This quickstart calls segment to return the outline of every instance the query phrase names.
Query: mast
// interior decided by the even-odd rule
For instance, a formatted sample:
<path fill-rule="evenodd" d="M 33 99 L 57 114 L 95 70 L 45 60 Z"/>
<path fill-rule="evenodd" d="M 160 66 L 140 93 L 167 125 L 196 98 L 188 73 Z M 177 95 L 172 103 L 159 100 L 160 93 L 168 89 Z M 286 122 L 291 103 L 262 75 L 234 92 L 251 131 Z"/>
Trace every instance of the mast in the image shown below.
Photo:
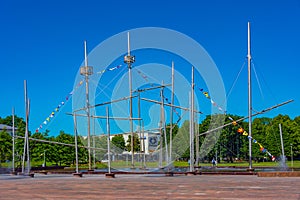
<path fill-rule="evenodd" d="M 196 145 L 195 149 L 196 147 L 195 153 L 196 151 L 196 158 L 195 165 L 198 166 L 199 166 L 199 157 L 200 159 L 199 150 L 199 125 L 198 120 L 198 116 L 196 113 L 195 118 L 195 129 L 194 127 L 195 133 L 195 141 Z M 196 109 L 197 111 L 197 108 Z"/>
<path fill-rule="evenodd" d="M 78 149 L 77 134 L 77 124 L 76 115 L 74 112 L 73 114 L 74 130 L 75 146 L 75 159 L 76 171 L 74 171 L 78 174 L 79 173 L 78 164 Z"/>
<path fill-rule="evenodd" d="M 131 75 L 132 63 L 136 62 L 135 61 L 135 57 L 130 55 L 130 35 L 128 31 L 127 36 L 127 43 L 128 41 L 127 47 L 128 53 L 125 57 L 124 55 L 124 61 L 127 65 L 128 66 L 129 86 L 129 101 L 130 99 L 129 106 L 129 120 L 130 124 L 131 142 L 131 151 L 132 155 L 131 160 L 131 167 L 134 168 L 134 141 L 133 124 L 132 117 L 133 119 L 132 102 L 132 73 Z"/>
<path fill-rule="evenodd" d="M 173 126 L 173 113 L 174 97 L 174 63 L 172 60 L 172 84 L 171 99 L 170 117 L 170 144 L 169 142 L 170 148 L 169 161 L 172 162 L 172 142 Z"/>
<path fill-rule="evenodd" d="M 168 152 L 167 136 L 166 133 L 166 124 L 165 115 L 164 100 L 164 87 L 162 87 L 162 126 L 164 135 L 165 149 L 165 160 L 167 164 L 169 163 Z M 162 86 L 164 86 L 164 81 L 162 81 Z"/>
<path fill-rule="evenodd" d="M 140 98 L 140 93 L 138 93 L 138 118 L 141 118 L 141 111 L 140 113 L 141 108 L 140 105 L 141 107 L 140 103 L 141 99 Z M 139 139 L 141 145 L 142 143 L 142 139 L 143 141 L 141 134 L 141 120 L 139 120 L 138 123 L 138 128 L 139 126 L 138 130 L 139 134 Z M 143 152 L 143 146 L 140 151 L 141 152 Z M 141 162 L 141 166 L 142 164 L 144 162 Z M 140 159 L 140 156 L 139 157 Z"/>
<path fill-rule="evenodd" d="M 12 136 L 12 173 L 15 173 L 15 120 L 14 107 L 12 110 L 12 121 L 13 125 Z"/>
<path fill-rule="evenodd" d="M 138 110 L 139 126 L 139 133 L 140 141 L 142 145 L 142 155 L 143 153 L 142 161 L 143 159 L 142 163 L 142 167 L 140 167 L 144 169 L 146 168 L 145 161 L 145 145 L 144 128 L 144 123 L 145 122 L 141 121 L 141 104 L 140 91 L 138 94 Z"/>
<path fill-rule="evenodd" d="M 95 141 L 96 136 L 95 129 L 95 118 L 93 118 L 93 134 L 92 138 L 93 146 L 93 167 L 95 170 L 96 166 L 96 156 Z"/>
<path fill-rule="evenodd" d="M 108 173 L 111 174 L 111 164 L 110 149 L 110 131 L 109 116 L 109 112 L 108 107 L 106 107 L 106 111 L 107 117 L 106 121 L 107 129 L 107 137 L 108 153 Z"/>
<path fill-rule="evenodd" d="M 163 88 L 161 88 L 160 95 L 161 99 L 160 108 L 160 120 L 159 124 L 160 136 L 160 143 L 159 147 L 160 145 L 159 158 L 159 168 L 162 168 L 163 154 L 163 101 L 164 103 L 163 98 Z M 163 86 L 163 83 L 162 84 Z"/>
<path fill-rule="evenodd" d="M 190 172 L 193 172 L 194 170 L 194 68 L 192 65 L 192 81 L 191 85 L 190 102 L 190 135 Z"/>
<path fill-rule="evenodd" d="M 249 170 L 253 169 L 252 168 L 252 96 L 251 79 L 251 64 L 250 39 L 250 22 L 248 22 L 248 53 L 247 57 L 248 61 L 248 106 L 249 130 Z"/>
<path fill-rule="evenodd" d="M 280 123 L 279 125 L 280 136 L 281 144 L 282 154 L 282 158 L 281 158 L 283 162 L 284 164 L 285 162 L 285 158 L 284 147 L 282 133 L 282 128 Z"/>
<path fill-rule="evenodd" d="M 142 121 L 142 131 L 143 145 L 143 168 L 146 169 L 146 156 L 145 153 L 146 155 L 145 144 L 145 140 L 144 125 L 144 121 Z"/>
<path fill-rule="evenodd" d="M 29 150 L 28 127 L 29 109 L 29 100 L 27 94 L 27 83 L 25 79 L 24 81 L 24 88 L 25 106 L 25 121 L 26 125 L 25 130 L 24 147 L 23 155 L 22 166 L 22 172 L 24 175 L 25 169 L 25 162 L 26 152 L 27 154 L 27 169 L 28 175 L 30 172 L 30 159 Z"/>
<path fill-rule="evenodd" d="M 27 104 L 26 120 L 26 137 L 27 135 L 26 139 L 27 157 L 27 173 L 30 174 L 31 166 L 30 161 L 30 157 L 29 142 L 29 114 L 30 110 L 29 112 L 30 108 L 30 99 L 28 99 Z M 27 88 L 26 89 L 27 91 Z"/>
<path fill-rule="evenodd" d="M 89 66 L 88 67 L 87 49 L 87 45 L 85 40 L 84 42 L 84 66 L 80 68 L 80 74 L 84 76 L 85 77 L 86 87 L 86 104 L 87 122 L 87 130 L 88 148 L 88 157 L 89 161 L 88 165 L 89 170 L 91 170 L 91 150 L 90 145 L 91 147 L 90 132 L 90 112 L 89 95 L 89 76 L 93 74 L 93 67 Z"/>

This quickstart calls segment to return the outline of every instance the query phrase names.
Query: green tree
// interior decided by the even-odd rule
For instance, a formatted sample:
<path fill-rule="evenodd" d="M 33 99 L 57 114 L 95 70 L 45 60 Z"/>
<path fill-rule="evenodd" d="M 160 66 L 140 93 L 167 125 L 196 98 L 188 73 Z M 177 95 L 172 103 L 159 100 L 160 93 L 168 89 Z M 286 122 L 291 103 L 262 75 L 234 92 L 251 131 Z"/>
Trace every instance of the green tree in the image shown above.
<path fill-rule="evenodd" d="M 287 115 L 279 115 L 274 118 L 273 118 L 271 126 L 269 129 L 268 136 L 268 147 L 271 153 L 274 152 L 273 155 L 278 156 L 282 154 L 279 128 L 279 124 L 281 124 L 282 129 L 282 133 L 284 150 L 287 154 L 285 155 L 288 155 L 290 151 L 290 144 L 293 143 L 297 144 L 297 141 L 299 137 L 299 130 L 297 122 L 295 120 L 291 120 L 289 116 Z"/>
<path fill-rule="evenodd" d="M 139 135 L 135 133 L 133 137 L 133 148 L 134 152 L 136 152 L 140 151 L 140 141 L 138 136 Z M 129 153 L 131 150 L 131 135 L 129 135 L 128 138 L 126 148 Z"/>
<path fill-rule="evenodd" d="M 47 157 L 46 155 L 46 161 L 52 162 L 56 163 L 57 166 L 60 160 L 59 151 L 59 149 L 61 145 L 51 143 L 51 144 L 46 145 L 48 146 L 47 150 L 48 149 L 46 153 Z M 53 136 L 49 137 L 48 136 L 48 140 L 54 142 L 56 142 L 56 138 Z"/>
<path fill-rule="evenodd" d="M 243 157 L 242 150 L 241 150 L 243 143 L 243 142 L 248 138 L 244 136 L 238 133 L 237 134 L 237 129 L 244 126 L 243 122 L 237 123 L 239 124 L 234 125 L 231 119 L 236 120 L 240 119 L 241 117 L 239 116 L 227 114 L 226 117 L 224 124 L 232 123 L 232 125 L 225 127 L 222 129 L 221 134 L 216 145 L 215 146 L 218 151 L 215 151 L 216 155 L 219 157 L 218 160 L 223 159 L 223 160 L 227 160 L 227 162 L 232 162 L 236 158 L 241 159 L 239 158 Z"/>
<path fill-rule="evenodd" d="M 225 115 L 220 114 L 216 114 L 214 115 L 210 115 L 206 116 L 206 117 L 199 126 L 199 131 L 200 135 L 199 139 L 200 153 L 200 158 L 202 161 L 212 159 L 219 152 L 220 152 L 224 151 L 219 140 L 218 139 L 221 135 L 223 130 L 221 129 L 216 130 L 203 135 L 201 135 L 201 133 L 205 133 L 207 131 L 212 129 L 217 128 L 224 124 Z M 222 136 L 221 139 L 225 139 Z"/>
<path fill-rule="evenodd" d="M 113 144 L 112 149 L 117 153 L 122 153 L 124 151 L 125 147 L 125 140 L 122 134 L 118 134 L 118 135 L 113 136 L 111 142 Z"/>
<path fill-rule="evenodd" d="M 177 133 L 178 133 L 179 127 L 177 124 L 173 124 L 172 127 L 173 125 L 172 130 L 172 139 L 174 139 L 175 138 Z M 170 143 L 170 124 L 167 124 L 166 129 L 167 136 L 167 140 L 168 142 L 166 143 Z"/>
<path fill-rule="evenodd" d="M 59 159 L 59 163 L 60 165 L 65 164 L 69 164 L 74 162 L 75 158 L 75 152 L 74 147 L 71 146 L 61 145 L 57 147 L 58 153 L 57 155 Z M 56 137 L 56 141 L 61 143 L 70 144 L 74 144 L 74 137 L 70 135 L 65 133 L 64 131 L 60 131 L 59 135 Z"/>
<path fill-rule="evenodd" d="M 30 142 L 30 153 L 31 159 L 35 161 L 39 161 L 43 160 L 45 151 L 48 151 L 48 148 L 49 144 L 40 141 L 32 140 Z M 36 139 L 43 140 L 47 140 L 48 134 L 47 132 L 43 133 L 38 132 L 33 134 L 32 135 L 31 137 Z"/>
<path fill-rule="evenodd" d="M 24 138 L 15 138 L 15 155 L 16 162 L 22 163 L 21 162 L 21 155 L 23 155 Z M 21 118 L 17 116 L 14 117 L 16 132 L 15 130 L 15 135 L 18 136 L 24 136 L 25 134 L 25 125 L 26 127 L 25 121 Z M 1 118 L 0 116 L 0 124 L 4 124 L 9 126 L 13 126 L 13 123 L 12 116 L 8 116 L 4 118 Z M 10 142 L 12 145 L 12 139 L 10 135 Z M 13 150 L 9 150 L 7 151 L 11 151 Z M 1 142 L 0 145 L 1 147 Z"/>
<path fill-rule="evenodd" d="M 300 156 L 300 115 L 293 120 L 294 124 L 293 125 L 293 132 L 290 137 L 289 142 L 291 146 L 292 144 L 292 151 L 294 152 L 291 152 L 291 150 L 289 150 L 289 154 L 291 157 L 291 153 L 293 153 L 293 157 L 299 158 Z"/>
<path fill-rule="evenodd" d="M 263 145 L 264 147 L 265 148 L 269 150 L 267 139 L 268 131 L 268 125 L 269 127 L 272 120 L 271 118 L 261 117 L 263 118 L 255 118 L 252 123 L 252 137 L 258 142 L 256 143 L 252 141 L 252 156 L 254 160 L 259 159 L 263 157 L 268 157 L 264 152 L 263 154 L 261 150 L 259 144 Z"/>
<path fill-rule="evenodd" d="M 107 143 L 107 135 L 100 135 L 102 136 L 95 137 L 95 145 L 98 149 L 96 151 L 96 160 L 100 161 L 104 159 L 107 159 L 108 146 Z"/>
<path fill-rule="evenodd" d="M 0 165 L 1 163 L 1 162 L 5 162 L 7 160 L 11 160 L 12 156 L 12 139 L 8 132 L 6 131 L 1 131 L 0 134 Z"/>
<path fill-rule="evenodd" d="M 186 160 L 188 159 L 189 155 L 189 121 L 184 121 L 183 125 L 179 128 L 175 138 L 173 140 L 173 146 L 174 158 L 178 158 L 176 159 L 182 158 Z"/>

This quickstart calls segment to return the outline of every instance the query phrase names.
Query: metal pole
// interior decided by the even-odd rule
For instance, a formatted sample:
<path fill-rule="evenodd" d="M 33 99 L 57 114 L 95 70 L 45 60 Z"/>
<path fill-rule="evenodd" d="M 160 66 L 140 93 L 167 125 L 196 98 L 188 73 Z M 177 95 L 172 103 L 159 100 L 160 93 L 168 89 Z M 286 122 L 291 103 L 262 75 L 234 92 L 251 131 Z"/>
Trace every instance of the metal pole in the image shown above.
<path fill-rule="evenodd" d="M 12 110 L 12 121 L 13 125 L 12 136 L 12 172 L 15 173 L 15 124 L 14 111 L 14 107 Z"/>
<path fill-rule="evenodd" d="M 293 171 L 293 151 L 292 146 L 294 145 L 290 144 L 291 148 L 291 165 Z"/>
<path fill-rule="evenodd" d="M 141 118 L 141 108 L 140 105 L 141 107 L 140 103 L 141 99 L 140 98 L 140 93 L 138 93 L 138 118 Z M 141 133 L 141 120 L 138 121 L 139 130 L 138 128 L 139 132 L 139 139 L 141 145 L 142 143 L 142 139 L 143 141 Z M 142 149 L 141 149 L 142 151 L 144 150 Z M 141 164 L 142 166 L 142 161 Z"/>
<path fill-rule="evenodd" d="M 107 117 L 106 121 L 107 129 L 107 137 L 108 153 L 108 172 L 110 175 L 111 171 L 111 164 L 110 149 L 110 132 L 109 117 L 109 112 L 108 107 L 106 107 L 106 111 Z"/>
<path fill-rule="evenodd" d="M 143 168 L 146 168 L 146 164 L 145 151 L 146 150 L 145 147 L 145 142 L 144 127 L 144 121 L 142 121 L 142 130 L 143 144 Z"/>
<path fill-rule="evenodd" d="M 129 79 L 130 101 L 130 117 L 129 115 L 130 124 L 131 140 L 131 150 L 132 160 L 131 164 L 134 169 L 134 141 L 133 124 L 132 118 L 133 116 L 133 110 L 132 106 L 133 108 L 132 97 L 132 80 L 131 67 L 132 66 L 128 67 L 129 71 Z"/>
<path fill-rule="evenodd" d="M 140 101 L 141 101 L 140 97 L 140 93 L 138 93 L 138 118 L 140 118 L 139 123 L 139 130 L 140 138 L 142 138 L 142 149 L 143 155 L 142 168 L 146 168 L 145 163 L 145 145 L 144 130 L 144 123 L 145 122 L 141 121 L 141 106 Z"/>
<path fill-rule="evenodd" d="M 194 170 L 194 68 L 192 65 L 192 79 L 191 86 L 190 103 L 190 171 L 193 172 Z"/>
<path fill-rule="evenodd" d="M 279 107 L 294 101 L 295 100 L 291 100 L 284 102 L 273 106 L 260 111 L 253 114 L 252 113 L 252 117 L 255 116 L 262 114 Z M 205 135 L 211 133 L 213 133 L 215 131 L 231 125 L 232 125 L 232 122 L 225 124 L 216 128 L 214 128 L 205 132 L 204 132 L 198 135 L 200 136 Z M 234 121 L 239 122 L 249 118 L 249 116 L 248 116 L 241 118 L 237 120 Z"/>
<path fill-rule="evenodd" d="M 26 137 L 27 123 L 26 124 L 25 132 L 24 143 L 23 153 L 22 162 L 22 174 L 26 173 L 25 172 L 25 165 L 26 149 L 26 141 L 27 143 Z M 24 94 L 25 100 L 24 98 L 25 102 L 24 100 L 25 104 L 25 117 L 26 123 L 27 121 L 27 116 L 26 118 L 27 112 L 27 89 L 26 80 L 24 80 Z"/>
<path fill-rule="evenodd" d="M 29 141 L 29 117 L 30 103 L 30 99 L 28 99 L 27 106 L 26 122 L 26 133 L 27 137 L 26 141 L 27 139 L 26 145 L 27 143 L 27 168 L 28 172 L 27 170 L 28 174 L 29 174 L 31 170 L 30 157 Z"/>
<path fill-rule="evenodd" d="M 162 162 L 163 158 L 162 160 L 163 154 L 163 129 L 162 131 L 163 127 L 162 125 L 163 121 L 163 113 L 162 115 L 163 109 L 163 89 L 161 89 L 160 94 L 161 98 L 160 113 L 160 120 L 159 124 L 160 136 L 160 144 L 159 159 L 159 167 L 162 168 Z"/>
<path fill-rule="evenodd" d="M 248 56 L 247 54 L 248 62 L 248 107 L 249 125 L 249 168 L 251 171 L 252 167 L 252 96 L 251 79 L 251 60 L 250 43 L 250 22 L 248 22 Z"/>
<path fill-rule="evenodd" d="M 75 147 L 75 161 L 76 169 L 76 173 L 79 173 L 78 166 L 78 149 L 77 134 L 77 123 L 76 116 L 74 113 L 73 117 L 74 127 L 74 131 Z"/>
<path fill-rule="evenodd" d="M 172 139 L 173 129 L 173 106 L 171 106 L 170 111 L 170 144 L 169 142 L 170 148 L 169 161 L 172 162 L 172 143 L 173 137 Z M 172 83 L 171 100 L 171 105 L 174 105 L 174 63 L 172 60 Z"/>
<path fill-rule="evenodd" d="M 130 53 L 130 35 L 128 31 L 127 35 L 128 49 L 128 53 L 124 58 L 124 62 L 127 64 L 128 68 L 129 93 L 129 107 L 130 105 L 129 112 L 130 132 L 131 134 L 131 153 L 132 157 L 131 162 L 132 168 L 134 168 L 134 141 L 133 124 L 132 117 L 133 119 L 132 102 L 132 74 L 131 70 L 132 66 L 131 65 L 135 60 L 134 56 L 131 56 Z"/>
<path fill-rule="evenodd" d="M 86 73 L 85 73 L 86 91 L 86 99 L 87 119 L 88 127 L 87 125 L 88 137 L 88 157 L 89 161 L 88 166 L 89 170 L 91 170 L 91 152 L 90 145 L 91 147 L 90 140 L 90 113 L 89 96 L 89 79 L 88 66 L 87 49 L 87 45 L 85 40 L 84 42 L 84 50 Z"/>
<path fill-rule="evenodd" d="M 95 130 L 95 118 L 93 118 L 93 168 L 96 168 L 96 157 L 95 142 L 96 135 Z"/>
<path fill-rule="evenodd" d="M 190 109 L 189 114 L 189 142 L 190 152 L 189 163 L 188 161 L 189 165 L 189 171 L 191 172 L 193 171 L 192 162 L 192 135 L 191 137 L 192 133 L 192 121 L 191 123 L 192 117 L 192 113 Z M 191 92 L 189 92 L 189 106 L 191 109 Z"/>
<path fill-rule="evenodd" d="M 196 134 L 195 138 L 196 148 L 195 146 L 196 150 L 196 163 L 195 161 L 196 166 L 199 166 L 199 156 L 200 158 L 199 151 L 199 128 L 198 119 L 198 115 L 195 115 L 195 130 Z"/>
<path fill-rule="evenodd" d="M 194 85 L 195 87 L 194 80 L 194 68 L 192 65 L 192 85 L 190 86 L 192 86 L 191 90 L 192 88 L 191 97 L 191 118 L 192 116 L 191 121 L 191 135 L 192 141 L 191 139 L 192 151 L 192 163 L 191 167 L 192 165 L 192 169 L 194 172 L 194 139 L 195 135 L 194 130 L 195 132 L 194 127 L 194 122 L 195 124 L 194 115 L 195 115 L 194 111 L 195 107 L 194 102 Z"/>
<path fill-rule="evenodd" d="M 25 105 L 25 124 L 26 122 L 25 133 L 23 155 L 22 169 L 22 173 L 26 172 L 25 171 L 25 162 L 26 152 L 27 154 L 27 159 L 28 175 L 30 172 L 30 163 L 29 148 L 28 131 L 28 125 L 29 107 L 29 101 L 27 95 L 27 83 L 25 79 L 24 81 L 24 87 Z"/>
<path fill-rule="evenodd" d="M 284 147 L 282 133 L 282 129 L 281 124 L 279 124 L 280 138 L 281 142 L 282 154 L 282 158 L 285 163 L 285 161 Z"/>
<path fill-rule="evenodd" d="M 46 159 L 45 158 L 46 150 L 44 150 L 44 158 L 43 167 L 46 167 Z"/>
<path fill-rule="evenodd" d="M 133 169 L 134 167 L 134 141 L 133 124 L 132 118 L 133 116 L 133 111 L 132 106 L 133 108 L 132 97 L 132 87 L 131 70 L 131 66 L 129 67 L 128 65 L 129 73 L 129 79 L 130 101 L 130 112 L 129 117 L 130 125 L 131 141 L 131 165 Z"/>
<path fill-rule="evenodd" d="M 181 109 L 185 111 L 189 111 L 191 109 L 183 107 L 175 105 L 171 105 L 171 104 L 164 103 L 164 106 L 170 106 L 170 107 L 172 106 L 173 108 L 177 108 Z M 161 101 L 158 101 L 145 98 L 141 98 L 141 100 L 142 100 L 155 103 L 157 104 L 161 104 Z M 200 111 L 195 111 L 194 109 L 194 113 L 197 113 L 204 114 Z"/>
<path fill-rule="evenodd" d="M 166 129 L 165 116 L 164 101 L 164 87 L 162 87 L 161 99 L 162 103 L 161 102 L 162 108 L 162 126 L 164 135 L 165 151 L 165 160 L 167 164 L 169 163 L 168 154 L 168 146 L 167 142 Z M 164 83 L 162 80 L 162 85 L 164 85 Z"/>

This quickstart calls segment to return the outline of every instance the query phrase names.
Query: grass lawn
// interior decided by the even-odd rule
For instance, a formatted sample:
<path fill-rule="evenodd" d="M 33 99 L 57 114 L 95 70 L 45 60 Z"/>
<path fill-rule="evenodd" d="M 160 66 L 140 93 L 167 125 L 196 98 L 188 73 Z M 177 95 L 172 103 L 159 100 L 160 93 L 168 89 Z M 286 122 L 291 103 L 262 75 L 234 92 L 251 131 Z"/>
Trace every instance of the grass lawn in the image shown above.
<path fill-rule="evenodd" d="M 240 167 L 248 167 L 250 163 L 242 161 L 244 162 L 235 162 L 231 163 L 223 162 L 217 164 L 217 166 L 222 167 L 233 167 L 231 166 Z M 277 167 L 281 164 L 278 162 L 262 162 L 256 163 L 258 162 L 253 162 L 252 165 L 254 167 Z M 181 162 L 175 161 L 174 164 L 174 166 L 185 167 L 189 166 L 187 162 Z M 298 161 L 293 161 L 293 168 L 300 168 L 300 161 L 296 160 Z M 200 163 L 200 166 L 212 166 L 212 164 L 210 163 Z M 292 167 L 292 165 L 291 161 L 287 161 L 286 163 L 288 167 Z"/>
<path fill-rule="evenodd" d="M 242 161 L 243 162 L 235 162 L 231 163 L 223 162 L 217 164 L 218 167 L 248 167 L 250 163 L 246 162 Z M 252 164 L 253 168 L 258 167 L 276 167 L 280 166 L 280 162 L 253 162 Z M 111 167 L 116 169 L 121 168 L 131 168 L 131 163 L 129 160 L 128 162 L 124 161 L 113 161 L 115 162 L 111 162 Z M 296 160 L 292 163 L 291 161 L 287 161 L 286 163 L 288 167 L 299 168 L 300 168 L 300 160 Z M 174 161 L 173 166 L 176 167 L 189 167 L 188 162 L 180 161 Z M 146 162 L 146 167 L 151 168 L 158 168 L 158 162 Z M 100 169 L 107 168 L 107 163 L 102 163 L 98 162 L 100 163 L 96 163 L 96 168 Z M 12 167 L 12 166 L 11 162 L 0 163 L 0 167 L 8 168 Z M 31 162 L 31 166 L 41 166 L 43 162 Z M 139 168 L 143 167 L 143 163 L 139 162 L 135 162 L 135 168 Z M 81 169 L 88 169 L 88 165 L 86 164 L 80 164 L 79 167 Z M 212 166 L 212 164 L 210 163 L 200 163 L 199 166 Z M 50 166 L 54 163 L 47 163 L 47 166 Z M 71 165 L 70 168 L 74 168 L 75 170 L 75 165 Z M 163 166 L 166 166 L 166 163 L 164 161 Z"/>
<path fill-rule="evenodd" d="M 217 164 L 220 167 L 248 167 L 250 163 L 246 162 L 236 162 L 232 163 L 222 162 Z M 111 162 L 111 167 L 116 169 L 119 168 L 131 168 L 131 163 L 129 160 L 128 162 L 124 161 L 113 161 L 115 162 Z M 281 164 L 277 162 L 258 162 L 260 163 L 253 162 L 252 165 L 254 168 L 257 167 L 277 167 Z M 189 166 L 187 162 L 177 161 L 176 160 L 173 164 L 174 167 L 187 167 Z M 146 162 L 146 166 L 149 168 L 157 168 L 158 166 L 158 162 Z M 107 167 L 107 163 L 98 163 L 96 164 L 97 168 L 105 168 Z M 300 168 L 300 161 L 293 161 L 293 168 Z M 138 168 L 143 167 L 143 163 L 139 162 L 135 162 L 134 164 L 136 168 Z M 200 166 L 212 166 L 211 163 L 200 163 Z M 291 167 L 292 165 L 291 161 L 287 161 L 286 163 L 288 167 Z M 163 163 L 163 166 L 166 166 L 166 163 Z"/>

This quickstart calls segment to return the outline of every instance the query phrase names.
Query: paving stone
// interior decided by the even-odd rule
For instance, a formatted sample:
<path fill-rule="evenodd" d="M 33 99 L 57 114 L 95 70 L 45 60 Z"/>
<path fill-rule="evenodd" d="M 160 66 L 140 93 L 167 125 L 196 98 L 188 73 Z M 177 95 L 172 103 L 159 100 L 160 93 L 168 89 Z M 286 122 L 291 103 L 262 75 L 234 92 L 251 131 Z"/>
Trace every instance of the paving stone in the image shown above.
<path fill-rule="evenodd" d="M 29 200 L 42 199 L 46 200 L 55 199 L 141 199 L 145 200 L 150 199 L 241 199 L 245 200 L 252 199 L 273 199 L 300 199 L 300 177 L 263 177 L 244 175 L 196 175 L 192 176 L 178 175 L 171 176 L 157 175 L 117 175 L 112 179 L 105 178 L 105 175 L 83 175 L 82 179 L 71 175 L 50 175 L 37 174 L 32 178 L 25 176 L 0 176 L 0 199 L 6 200 L 15 199 Z"/>

